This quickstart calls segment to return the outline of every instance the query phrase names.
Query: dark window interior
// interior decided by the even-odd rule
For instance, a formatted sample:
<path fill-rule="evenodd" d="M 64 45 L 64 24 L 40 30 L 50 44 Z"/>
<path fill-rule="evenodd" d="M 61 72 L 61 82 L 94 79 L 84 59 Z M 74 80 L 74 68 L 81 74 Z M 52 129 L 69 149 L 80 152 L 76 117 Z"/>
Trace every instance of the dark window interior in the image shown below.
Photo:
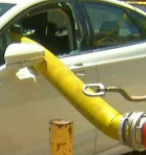
<path fill-rule="evenodd" d="M 84 6 L 86 11 L 88 15 L 93 29 L 94 35 L 93 44 L 93 48 L 104 47 L 114 46 L 137 41 L 142 39 L 141 31 L 140 30 L 138 26 L 133 21 L 129 16 L 126 10 L 117 6 L 109 5 L 111 4 L 106 4 L 90 2 L 84 2 Z"/>
<path fill-rule="evenodd" d="M 35 15 L 28 17 L 22 20 L 18 23 L 13 25 L 10 30 L 12 32 L 18 32 L 18 30 L 20 31 L 22 35 L 30 38 L 36 41 L 51 51 L 56 55 L 63 54 L 70 52 L 69 40 L 68 33 L 67 24 L 63 27 L 58 27 L 55 22 L 50 22 L 48 19 L 48 13 L 47 11 L 45 12 L 39 13 Z M 64 22 L 63 20 L 62 18 L 62 22 Z M 66 31 L 66 33 L 63 32 Z"/>
<path fill-rule="evenodd" d="M 63 3 L 54 3 L 36 8 L 29 12 L 24 14 L 24 15 L 10 26 L 3 34 L 0 38 L 0 51 L 4 51 L 10 43 L 20 42 L 22 37 L 27 37 L 39 43 L 46 48 L 56 55 L 61 56 L 67 55 L 76 52 L 81 51 L 77 49 L 80 47 L 80 42 L 81 38 L 76 38 L 76 36 L 79 36 L 79 29 L 75 19 L 75 17 L 72 5 L 69 3 L 65 3 L 61 2 Z M 78 31 L 78 35 L 76 35 L 77 33 Z M 4 52 L 0 52 L 3 53 L 4 55 Z"/>

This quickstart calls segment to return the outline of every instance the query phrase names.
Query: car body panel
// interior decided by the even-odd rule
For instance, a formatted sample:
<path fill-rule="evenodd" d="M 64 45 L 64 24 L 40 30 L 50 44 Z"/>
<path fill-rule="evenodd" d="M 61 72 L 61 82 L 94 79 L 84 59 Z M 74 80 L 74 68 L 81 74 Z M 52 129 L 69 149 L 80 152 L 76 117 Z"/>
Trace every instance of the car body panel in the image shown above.
<path fill-rule="evenodd" d="M 116 151 L 116 147 L 119 148 L 119 142 L 111 139 L 99 131 L 70 105 L 62 95 L 41 75 L 29 69 L 22 69 L 18 75 L 19 78 L 23 78 L 19 81 L 5 81 L 0 87 L 1 96 L 0 101 L 1 128 L 0 133 L 0 153 L 4 155 L 10 155 L 8 154 L 19 155 L 48 154 L 48 123 L 50 119 L 59 118 L 73 120 L 75 124 L 75 133 L 74 154 L 79 155 L 88 155 L 102 152 L 110 148 Z M 140 75 L 143 74 L 142 81 L 140 86 L 143 94 L 145 90 L 143 86 L 145 83 L 145 75 L 142 70 L 138 70 L 145 65 L 145 59 L 146 55 L 145 51 L 146 43 L 140 43 L 142 44 L 128 45 L 115 47 L 84 51 L 75 55 L 63 57 L 59 57 L 78 77 L 86 83 L 93 83 L 102 82 L 108 85 L 119 85 L 128 88 L 131 93 L 133 93 L 128 86 L 132 86 L 136 84 L 134 91 L 134 94 L 139 86 Z M 1 17 L 0 30 L 0 35 L 11 23 L 11 21 L 16 19 L 19 15 L 27 9 L 43 3 L 50 3 L 54 1 L 42 0 L 34 0 L 30 1 L 11 1 L 10 3 L 18 4 L 8 11 Z M 108 95 L 105 99 L 109 101 L 111 105 L 121 112 L 127 112 L 127 110 L 142 110 L 146 107 L 143 102 L 140 107 L 139 104 L 132 106 L 119 96 L 115 100 L 114 95 Z M 100 2 L 113 4 L 130 9 L 146 16 L 146 13 L 127 4 L 112 0 L 102 0 Z M 0 3 L 9 3 L 10 0 L 0 0 Z M 135 73 L 137 71 L 137 77 L 133 80 L 131 80 Z M 128 74 L 132 67 L 135 67 L 130 74 Z M 124 103 L 120 107 L 118 103 L 120 99 L 120 103 Z M 120 67 L 124 70 L 119 71 Z M 124 152 L 121 148 L 121 153 Z"/>
<path fill-rule="evenodd" d="M 119 48 L 113 48 L 105 50 L 94 50 L 93 53 L 87 54 L 83 56 L 77 57 L 79 58 L 75 60 L 86 60 L 85 67 L 87 68 L 90 66 L 97 66 L 97 81 L 106 85 L 107 86 L 118 86 L 124 88 L 129 94 L 134 95 L 145 95 L 146 89 L 145 84 L 146 86 L 146 74 L 144 73 L 143 66 L 145 66 L 146 58 L 146 54 L 145 50 L 146 46 L 146 43 L 140 43 L 142 44 L 128 45 L 124 47 L 119 46 Z M 120 112 L 122 113 L 126 113 L 128 111 L 146 111 L 145 102 L 136 103 L 130 102 L 124 99 L 121 95 L 113 93 L 107 93 L 107 94 L 104 98 L 108 103 Z M 119 142 L 112 139 L 97 130 L 96 152 L 97 153 L 99 153 L 103 151 L 112 147 L 119 147 Z M 91 81 L 92 84 L 95 81 Z"/>
<path fill-rule="evenodd" d="M 14 18 L 21 12 L 34 5 L 44 2 L 48 2 L 50 1 L 50 2 L 54 0 L 35 0 L 28 1 L 26 2 L 17 0 L 13 0 L 12 2 L 13 4 L 17 4 L 17 5 L 8 11 L 7 12 L 2 18 L 1 16 L 1 20 L 0 29 L 4 28 L 2 27 L 4 26 L 10 21 Z M 137 12 L 146 16 L 146 13 L 143 11 L 135 7 L 123 2 L 120 2 L 116 0 L 102 0 L 101 2 L 107 2 L 112 4 L 121 6 L 127 8 L 131 9 Z M 0 3 L 9 3 L 10 0 L 5 0 L 7 1 L 0 0 Z M 101 1 L 97 1 L 99 2 Z"/>
<path fill-rule="evenodd" d="M 19 82 L 11 82 L 8 84 L 2 84 L 0 89 L 2 93 L 1 94 L 2 96 L 0 100 L 1 102 L 1 118 L 2 126 L 0 132 L 0 139 L 1 137 L 0 144 L 1 142 L 0 152 L 5 155 L 10 154 L 25 154 L 29 155 L 36 154 L 40 154 L 48 155 L 49 137 L 49 121 L 52 119 L 56 119 L 60 118 L 64 119 L 73 120 L 74 121 L 75 133 L 74 140 L 75 138 L 75 147 L 74 152 L 77 154 L 89 154 L 93 153 L 95 138 L 95 128 L 69 104 L 63 96 L 47 81 L 41 76 L 37 76 L 36 81 L 32 78 L 24 79 Z"/>
<path fill-rule="evenodd" d="M 101 83 L 105 84 L 107 86 L 116 86 L 124 88 L 130 95 L 145 95 L 146 89 L 145 84 L 146 86 L 146 75 L 143 70 L 143 66 L 145 66 L 146 59 L 146 55 L 145 51 L 146 43 L 142 43 L 144 44 L 131 45 L 108 50 L 108 52 L 102 51 L 98 51 L 98 56 L 93 57 L 96 59 L 97 64 L 98 78 L 98 82 Z M 107 93 L 107 94 L 104 98 L 109 104 L 119 111 L 119 112 L 124 113 L 131 111 L 146 111 L 145 102 L 143 102 L 137 103 L 128 101 L 121 96 L 120 94 L 116 93 Z M 98 139 L 97 137 L 96 146 L 96 153 L 97 153 L 116 146 L 116 148 L 119 143 L 118 142 L 110 138 L 105 135 L 101 135 L 104 133 L 100 133 Z M 100 143 L 102 138 L 104 141 L 104 145 Z M 96 132 L 99 133 L 99 131 Z"/>

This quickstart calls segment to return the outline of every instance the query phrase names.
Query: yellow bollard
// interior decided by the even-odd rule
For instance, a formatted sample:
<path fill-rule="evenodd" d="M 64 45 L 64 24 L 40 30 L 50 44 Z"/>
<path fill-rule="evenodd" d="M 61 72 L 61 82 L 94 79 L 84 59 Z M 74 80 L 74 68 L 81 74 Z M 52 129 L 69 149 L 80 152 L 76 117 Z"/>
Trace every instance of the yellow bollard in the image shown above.
<path fill-rule="evenodd" d="M 58 120 L 54 120 L 50 121 L 49 132 L 49 155 L 72 155 L 73 153 L 73 123 L 72 121 L 62 120 L 56 119 Z"/>

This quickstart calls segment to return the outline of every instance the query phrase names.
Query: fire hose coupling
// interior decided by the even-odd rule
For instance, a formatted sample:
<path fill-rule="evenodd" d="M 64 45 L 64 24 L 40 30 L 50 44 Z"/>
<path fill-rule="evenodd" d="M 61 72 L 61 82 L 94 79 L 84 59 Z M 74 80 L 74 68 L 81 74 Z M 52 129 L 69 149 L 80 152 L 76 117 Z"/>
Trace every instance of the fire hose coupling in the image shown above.
<path fill-rule="evenodd" d="M 146 113 L 142 112 L 134 112 L 132 113 L 127 113 L 123 115 L 123 120 L 122 118 L 121 123 L 119 133 L 120 140 L 122 144 L 125 144 L 129 146 L 135 150 L 140 151 L 144 151 L 146 148 Z"/>
<path fill-rule="evenodd" d="M 129 146 L 135 150 L 139 151 L 143 151 L 146 150 L 146 113 L 144 112 L 134 112 L 130 113 L 127 113 L 123 115 L 122 119 L 120 124 L 119 137 L 121 143 Z M 105 96 L 107 92 L 118 93 L 120 93 L 126 100 L 138 102 L 142 101 L 146 101 L 146 95 L 142 96 L 132 96 L 128 94 L 125 90 L 119 87 L 113 86 L 106 87 L 104 84 L 100 83 L 90 83 L 92 84 L 87 84 L 83 87 L 83 91 L 87 96 L 94 97 L 100 97 Z M 90 89 L 95 90 L 96 91 L 92 91 Z M 87 88 L 91 88 L 89 89 Z"/>

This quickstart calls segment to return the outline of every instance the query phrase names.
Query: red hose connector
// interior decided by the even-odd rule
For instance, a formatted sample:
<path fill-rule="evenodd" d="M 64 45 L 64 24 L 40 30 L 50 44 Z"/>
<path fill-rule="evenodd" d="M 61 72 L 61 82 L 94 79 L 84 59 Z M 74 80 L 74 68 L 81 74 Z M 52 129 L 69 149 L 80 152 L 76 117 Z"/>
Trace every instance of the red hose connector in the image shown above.
<path fill-rule="evenodd" d="M 143 125 L 143 136 L 142 134 L 143 144 L 146 149 L 146 121 Z"/>
<path fill-rule="evenodd" d="M 121 143 L 129 146 L 135 150 L 138 151 L 142 151 L 146 150 L 146 113 L 142 112 L 135 112 L 131 113 L 125 113 L 127 114 L 123 115 L 123 119 L 121 121 L 120 131 L 119 135 Z"/>

